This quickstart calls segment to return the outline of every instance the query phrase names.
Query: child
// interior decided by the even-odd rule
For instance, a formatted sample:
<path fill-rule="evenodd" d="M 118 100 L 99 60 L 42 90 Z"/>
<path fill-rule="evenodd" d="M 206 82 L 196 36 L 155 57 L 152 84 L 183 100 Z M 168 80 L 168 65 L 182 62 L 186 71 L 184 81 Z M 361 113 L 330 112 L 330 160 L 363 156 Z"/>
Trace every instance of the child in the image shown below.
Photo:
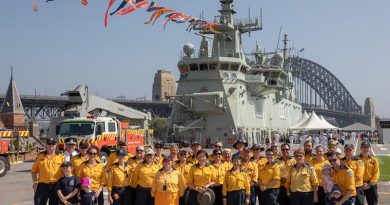
<path fill-rule="evenodd" d="M 64 177 L 60 178 L 57 184 L 56 188 L 58 197 L 59 197 L 59 204 L 62 205 L 76 205 L 78 201 L 77 194 L 79 190 L 80 186 L 80 181 L 77 177 L 72 175 L 73 168 L 72 167 L 70 162 L 64 162 L 61 166 L 62 172 L 64 176 Z"/>
<path fill-rule="evenodd" d="M 83 177 L 81 181 L 81 187 L 82 191 L 80 191 L 80 204 L 78 205 L 97 205 L 97 201 L 95 197 L 95 193 L 90 189 L 91 183 L 91 182 L 90 178 L 86 177 Z"/>
<path fill-rule="evenodd" d="M 334 184 L 331 176 L 332 170 L 330 165 L 328 164 L 324 164 L 322 170 L 322 185 L 325 193 L 328 197 L 332 192 L 332 189 Z"/>
<path fill-rule="evenodd" d="M 329 205 L 333 205 L 337 203 L 336 202 L 340 201 L 340 200 L 342 197 L 342 195 L 339 187 L 337 186 L 333 186 L 332 191 L 332 193 L 330 195 Z"/>

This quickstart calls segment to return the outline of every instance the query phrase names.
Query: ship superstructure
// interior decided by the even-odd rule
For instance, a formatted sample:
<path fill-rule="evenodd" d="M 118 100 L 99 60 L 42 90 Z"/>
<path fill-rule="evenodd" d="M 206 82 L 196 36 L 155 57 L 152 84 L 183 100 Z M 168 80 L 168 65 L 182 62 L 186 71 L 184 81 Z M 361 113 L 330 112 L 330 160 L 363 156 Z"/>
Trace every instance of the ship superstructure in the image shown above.
<path fill-rule="evenodd" d="M 286 133 L 288 128 L 296 122 L 302 115 L 301 105 L 295 101 L 291 74 L 287 65 L 283 65 L 287 58 L 286 53 L 274 53 L 271 57 L 258 48 L 247 57 L 244 52 L 241 35 L 245 33 L 257 31 L 262 29 L 260 18 L 243 20 L 239 21 L 234 18 L 233 0 L 220 0 L 221 6 L 220 15 L 215 17 L 218 24 L 212 31 L 196 28 L 202 37 L 200 48 L 197 54 L 192 44 L 186 44 L 183 49 L 184 54 L 178 64 L 180 76 L 176 95 L 169 98 L 174 101 L 169 124 L 170 132 L 174 134 L 176 139 L 185 139 L 191 141 L 197 140 L 203 144 L 211 144 L 218 140 L 230 144 L 239 138 L 246 140 L 249 144 L 258 143 L 263 144 L 274 133 Z M 213 39 L 212 50 L 209 49 L 208 39 Z"/>

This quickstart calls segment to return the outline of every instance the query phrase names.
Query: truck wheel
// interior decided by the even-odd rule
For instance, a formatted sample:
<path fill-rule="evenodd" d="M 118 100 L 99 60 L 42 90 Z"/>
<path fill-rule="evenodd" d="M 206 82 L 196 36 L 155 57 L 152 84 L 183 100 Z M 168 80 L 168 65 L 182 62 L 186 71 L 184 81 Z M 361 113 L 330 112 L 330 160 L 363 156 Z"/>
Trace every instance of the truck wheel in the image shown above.
<path fill-rule="evenodd" d="M 7 158 L 3 157 L 4 156 L 0 156 L 0 177 L 2 177 L 7 173 L 8 169 L 7 170 L 8 162 Z"/>
<path fill-rule="evenodd" d="M 106 165 L 108 158 L 108 154 L 105 152 L 100 152 L 100 156 L 99 154 L 100 159 L 104 166 L 105 165 Z"/>

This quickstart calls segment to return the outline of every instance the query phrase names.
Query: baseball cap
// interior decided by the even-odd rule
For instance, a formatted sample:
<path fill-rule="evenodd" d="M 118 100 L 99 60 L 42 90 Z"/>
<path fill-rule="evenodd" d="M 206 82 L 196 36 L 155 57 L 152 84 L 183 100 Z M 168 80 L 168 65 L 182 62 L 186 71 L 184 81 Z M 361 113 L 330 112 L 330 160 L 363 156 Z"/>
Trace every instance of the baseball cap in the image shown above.
<path fill-rule="evenodd" d="M 181 148 L 179 151 L 179 153 L 184 152 L 188 153 L 189 152 L 187 148 Z"/>
<path fill-rule="evenodd" d="M 201 144 L 197 141 L 195 141 L 190 145 L 192 146 L 196 145 L 200 145 Z"/>
<path fill-rule="evenodd" d="M 46 144 L 51 145 L 55 145 L 56 144 L 56 140 L 55 142 L 54 138 L 48 138 L 46 142 Z"/>
<path fill-rule="evenodd" d="M 85 177 L 81 179 L 81 187 L 89 187 L 91 185 L 91 181 L 90 178 L 86 177 Z"/>
<path fill-rule="evenodd" d="M 354 149 L 354 145 L 352 144 L 347 144 L 343 147 L 346 149 L 349 148 L 350 149 Z"/>
<path fill-rule="evenodd" d="M 370 147 L 370 143 L 367 141 L 363 141 L 361 144 L 361 146 L 368 147 Z"/>
<path fill-rule="evenodd" d="M 118 146 L 127 146 L 125 141 L 121 140 L 118 141 Z"/>
<path fill-rule="evenodd" d="M 77 139 L 73 137 L 70 137 L 65 139 L 65 144 L 68 145 L 77 145 Z"/>
<path fill-rule="evenodd" d="M 222 151 L 218 149 L 214 150 L 213 149 L 213 153 L 214 155 L 218 154 L 222 154 Z"/>
<path fill-rule="evenodd" d="M 79 145 L 80 148 L 88 148 L 89 147 L 89 143 L 85 141 L 82 141 Z"/>
<path fill-rule="evenodd" d="M 253 150 L 261 150 L 262 148 L 259 144 L 255 144 L 250 148 Z"/>
<path fill-rule="evenodd" d="M 60 166 L 63 167 L 71 167 L 72 166 L 71 162 L 65 161 L 67 162 L 65 162 Z"/>
<path fill-rule="evenodd" d="M 221 142 L 217 142 L 213 145 L 216 146 L 223 147 L 223 143 Z"/>
<path fill-rule="evenodd" d="M 148 148 L 145 153 L 145 155 L 154 155 L 155 153 L 153 149 L 149 148 Z"/>
<path fill-rule="evenodd" d="M 162 148 L 163 147 L 163 143 L 160 141 L 156 141 L 154 145 L 156 149 L 157 148 Z"/>

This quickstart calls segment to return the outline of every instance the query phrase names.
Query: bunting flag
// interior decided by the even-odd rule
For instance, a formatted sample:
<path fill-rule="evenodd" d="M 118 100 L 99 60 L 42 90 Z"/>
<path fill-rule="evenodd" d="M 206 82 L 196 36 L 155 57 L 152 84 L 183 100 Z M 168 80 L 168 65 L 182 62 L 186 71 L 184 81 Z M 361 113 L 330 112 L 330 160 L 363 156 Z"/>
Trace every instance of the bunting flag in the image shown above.
<path fill-rule="evenodd" d="M 177 13 L 173 13 L 166 15 L 167 20 L 165 22 L 163 26 L 164 29 L 164 31 L 168 22 L 176 20 L 179 21 L 181 19 L 185 19 L 183 18 L 188 17 L 188 15 L 183 13 L 179 13 L 175 12 Z"/>
<path fill-rule="evenodd" d="M 153 1 L 152 1 L 149 6 L 148 6 L 146 10 L 147 12 L 151 12 L 165 8 L 165 7 L 159 5 Z"/>
<path fill-rule="evenodd" d="M 82 5 L 87 6 L 88 4 L 88 0 L 81 0 Z"/>
<path fill-rule="evenodd" d="M 167 8 L 162 8 L 164 9 L 160 9 L 153 12 L 149 20 L 150 21 L 143 22 L 146 24 L 148 24 L 152 22 L 153 26 L 154 24 L 159 17 L 164 14 L 169 13 L 175 12 L 174 10 Z"/>
<path fill-rule="evenodd" d="M 113 15 L 126 6 L 127 2 L 126 0 L 123 0 L 121 4 L 119 6 L 115 11 L 110 13 L 110 15 Z"/>
<path fill-rule="evenodd" d="M 38 6 L 36 0 L 34 0 L 34 4 L 33 8 L 34 12 L 38 12 Z"/>
<path fill-rule="evenodd" d="M 147 4 L 149 0 L 143 0 L 141 1 L 133 3 L 132 2 L 128 3 L 131 5 L 119 11 L 116 15 L 117 16 L 121 16 L 132 12 L 141 7 L 143 7 Z"/>
<path fill-rule="evenodd" d="M 105 13 L 104 20 L 104 26 L 107 27 L 108 25 L 108 14 L 110 9 L 115 2 L 115 0 L 109 0 L 108 8 L 107 9 Z"/>
<path fill-rule="evenodd" d="M 216 27 L 221 25 L 219 23 L 211 22 L 213 23 L 208 23 L 205 27 L 204 31 L 210 30 L 211 32 L 215 33 L 219 34 L 217 33 L 221 33 L 223 32 L 216 31 L 215 28 Z"/>

